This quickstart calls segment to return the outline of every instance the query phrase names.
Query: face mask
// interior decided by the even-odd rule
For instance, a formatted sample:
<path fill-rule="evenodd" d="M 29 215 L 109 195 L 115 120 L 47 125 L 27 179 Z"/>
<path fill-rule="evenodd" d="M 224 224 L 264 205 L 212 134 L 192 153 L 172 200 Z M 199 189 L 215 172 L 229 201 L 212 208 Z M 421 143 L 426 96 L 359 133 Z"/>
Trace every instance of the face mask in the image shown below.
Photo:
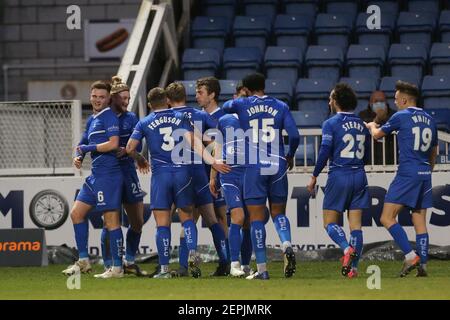
<path fill-rule="evenodd" d="M 372 106 L 372 110 L 375 112 L 379 109 L 385 110 L 386 108 L 386 103 L 384 102 L 377 102 L 370 105 Z"/>

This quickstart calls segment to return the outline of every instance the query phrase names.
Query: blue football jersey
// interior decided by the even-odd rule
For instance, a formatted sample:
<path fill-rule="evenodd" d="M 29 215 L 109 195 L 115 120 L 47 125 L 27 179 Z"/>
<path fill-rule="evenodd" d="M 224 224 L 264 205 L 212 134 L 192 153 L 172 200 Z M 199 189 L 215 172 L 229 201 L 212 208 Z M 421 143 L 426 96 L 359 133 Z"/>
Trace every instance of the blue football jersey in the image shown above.
<path fill-rule="evenodd" d="M 398 173 L 404 175 L 429 177 L 431 174 L 431 169 L 429 161 L 430 156 L 433 147 L 437 146 L 437 129 L 435 120 L 422 109 L 414 107 L 410 107 L 394 114 L 381 129 L 384 133 L 389 134 L 394 131 L 398 131 L 397 137 L 399 152 L 399 164 Z"/>
<path fill-rule="evenodd" d="M 247 158 L 246 163 L 254 165 L 269 165 L 273 162 L 273 158 L 278 158 L 285 159 L 284 145 L 283 141 L 282 130 L 286 130 L 290 139 L 294 138 L 298 141 L 294 147 L 289 150 L 288 155 L 293 157 L 298 146 L 299 134 L 294 120 L 287 105 L 283 102 L 272 97 L 266 96 L 261 97 L 255 96 L 250 96 L 252 97 L 235 99 L 230 103 L 225 103 L 222 108 L 225 113 L 237 113 L 241 128 L 250 135 L 246 140 L 247 144 Z"/>
<path fill-rule="evenodd" d="M 88 132 L 88 144 L 99 144 L 110 141 L 108 140 L 114 136 L 119 136 L 119 121 L 116 114 L 108 107 L 97 114 L 92 116 Z M 116 150 L 105 153 L 95 152 L 97 151 L 91 152 L 92 164 L 92 172 L 95 174 L 110 173 L 111 171 L 120 170 L 119 162 L 116 156 Z"/>
<path fill-rule="evenodd" d="M 171 109 L 181 113 L 186 114 L 190 121 L 202 135 L 208 130 L 217 128 L 217 121 L 211 115 L 204 111 L 192 107 L 184 106 L 179 107 L 175 107 Z M 199 155 L 195 154 L 193 150 L 190 148 L 186 151 L 191 152 L 191 160 L 196 166 L 200 167 L 200 166 L 204 167 L 204 163 L 202 159 Z"/>
<path fill-rule="evenodd" d="M 89 144 L 88 137 L 88 133 L 90 125 L 93 119 L 93 115 L 90 115 L 87 120 L 86 123 L 85 131 L 83 132 L 82 137 L 78 145 L 80 145 L 85 144 L 85 145 Z"/>
<path fill-rule="evenodd" d="M 322 126 L 322 145 L 328 145 L 331 149 L 331 156 L 329 160 L 329 167 L 330 171 L 341 169 L 353 169 L 364 168 L 364 161 L 367 154 L 369 153 L 371 136 L 368 130 L 359 116 L 352 113 L 340 112 L 324 122 Z"/>
<path fill-rule="evenodd" d="M 151 163 L 152 172 L 156 172 L 158 169 L 165 168 L 180 167 L 189 164 L 189 157 L 187 162 L 183 162 L 183 152 L 185 142 L 183 135 L 186 130 L 193 131 L 192 126 L 187 116 L 171 109 L 164 109 L 155 111 L 139 121 L 130 138 L 140 141 L 145 137 L 148 146 Z M 177 159 L 172 158 L 172 152 L 176 147 L 181 152 L 173 156 L 180 156 Z M 173 135 L 177 129 L 182 129 L 175 136 Z M 183 144 L 180 149 L 178 147 L 180 143 Z"/>
<path fill-rule="evenodd" d="M 219 119 L 218 126 L 223 138 L 222 147 L 222 159 L 228 164 L 233 167 L 245 167 L 245 143 L 243 131 L 241 130 L 239 120 L 237 114 L 226 114 Z"/>
<path fill-rule="evenodd" d="M 119 127 L 120 139 L 119 146 L 125 148 L 129 139 L 133 132 L 135 127 L 139 120 L 135 114 L 131 112 L 122 113 L 118 116 L 119 122 Z M 133 169 L 135 168 L 134 161 L 130 156 L 124 156 L 119 159 L 120 164 L 123 168 L 128 167 Z M 139 152 L 141 151 L 142 145 L 140 144 L 137 150 Z"/>

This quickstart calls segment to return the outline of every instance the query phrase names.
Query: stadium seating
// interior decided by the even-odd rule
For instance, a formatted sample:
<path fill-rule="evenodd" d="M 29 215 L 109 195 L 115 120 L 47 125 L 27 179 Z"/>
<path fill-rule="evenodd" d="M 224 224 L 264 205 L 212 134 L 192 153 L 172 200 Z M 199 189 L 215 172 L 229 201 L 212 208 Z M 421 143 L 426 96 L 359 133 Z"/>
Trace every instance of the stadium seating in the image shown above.
<path fill-rule="evenodd" d="M 201 8 L 203 8 L 203 15 L 208 16 L 218 16 L 225 17 L 230 20 L 233 20 L 237 7 L 237 0 L 201 0 Z"/>
<path fill-rule="evenodd" d="M 292 114 L 295 121 L 298 127 L 303 127 L 301 128 L 310 127 L 321 127 L 322 123 L 327 119 L 327 115 L 326 113 L 311 111 L 292 111 Z"/>
<path fill-rule="evenodd" d="M 247 74 L 255 72 L 260 71 L 262 60 L 262 55 L 261 51 L 257 48 L 226 48 L 224 52 L 223 61 L 223 66 L 226 79 L 237 79 L 239 80 L 246 76 Z"/>
<path fill-rule="evenodd" d="M 296 98 L 297 106 L 298 110 L 303 111 L 313 111 L 320 112 L 325 114 L 329 114 L 329 107 L 328 105 L 330 92 L 336 82 L 328 78 L 329 79 L 307 79 L 301 78 L 298 82 L 296 88 Z"/>
<path fill-rule="evenodd" d="M 421 13 L 423 12 L 431 14 L 434 20 L 438 17 L 439 11 L 439 0 L 408 0 L 407 3 L 409 12 L 416 12 Z"/>
<path fill-rule="evenodd" d="M 273 21 L 274 18 L 277 12 L 277 0 L 243 0 L 244 10 L 246 16 L 263 16 Z"/>
<path fill-rule="evenodd" d="M 366 1 L 366 5 L 363 7 L 366 8 L 371 5 L 376 5 L 380 7 L 380 11 L 384 14 L 391 14 L 397 17 L 399 10 L 399 1 L 397 0 L 368 0 L 370 1 Z"/>
<path fill-rule="evenodd" d="M 440 16 L 439 23 L 439 30 L 441 42 L 446 43 L 450 43 L 450 10 L 448 11 L 442 11 Z"/>
<path fill-rule="evenodd" d="M 191 34 L 192 40 L 192 44 L 194 48 L 213 48 L 217 50 L 221 53 L 223 52 L 227 38 L 230 32 L 230 26 L 226 18 L 222 17 L 211 17 L 199 16 L 194 19 L 192 26 Z"/>
<path fill-rule="evenodd" d="M 436 76 L 437 75 L 443 75 L 450 76 L 450 43 L 433 43 L 430 54 L 430 63 L 432 70 L 432 74 Z"/>
<path fill-rule="evenodd" d="M 291 105 L 293 94 L 293 85 L 290 81 L 286 80 L 268 79 L 267 79 L 265 83 L 265 93 L 268 95 L 276 98 L 283 101 L 289 105 Z"/>
<path fill-rule="evenodd" d="M 410 12 L 401 12 L 398 19 L 397 24 L 397 31 L 399 35 L 400 43 L 408 44 L 412 44 L 417 43 L 425 45 L 427 49 L 429 49 L 436 24 L 436 20 L 434 19 L 433 15 L 428 13 L 422 12 L 418 13 Z"/>
<path fill-rule="evenodd" d="M 435 120 L 439 131 L 440 130 L 450 132 L 450 108 L 445 108 L 447 109 L 426 109 L 426 112 L 431 115 Z"/>
<path fill-rule="evenodd" d="M 303 58 L 300 49 L 295 47 L 279 47 L 269 47 L 267 48 L 264 61 L 265 65 L 266 75 L 268 79 L 285 79 L 291 82 L 293 88 L 297 81 L 299 77 L 302 65 Z"/>
<path fill-rule="evenodd" d="M 382 46 L 376 45 L 351 45 L 347 53 L 347 68 L 349 76 L 355 78 L 373 78 L 378 79 L 382 75 L 384 70 L 385 56 L 385 52 Z"/>
<path fill-rule="evenodd" d="M 390 50 L 388 59 L 392 76 L 414 78 L 418 80 L 422 78 L 427 60 L 427 51 L 425 47 L 421 44 L 392 44 Z"/>
<path fill-rule="evenodd" d="M 353 89 L 357 95 L 358 99 L 357 109 L 356 107 L 355 113 L 358 113 L 363 110 L 366 109 L 370 99 L 371 94 L 377 89 L 378 85 L 378 81 L 373 78 L 341 78 L 340 81 L 349 84 Z"/>
<path fill-rule="evenodd" d="M 224 102 L 228 100 L 233 99 L 233 96 L 236 92 L 236 86 L 238 82 L 238 80 L 219 80 L 221 91 L 219 97 L 219 104 L 223 104 Z"/>
<path fill-rule="evenodd" d="M 394 33 L 395 28 L 396 18 L 394 14 L 384 13 L 381 20 L 381 24 L 380 29 L 376 29 L 370 30 L 367 26 L 367 22 L 370 15 L 364 12 L 359 14 L 357 18 L 356 27 L 356 33 L 358 40 L 358 44 L 383 45 L 386 54 L 388 50 Z"/>
<path fill-rule="evenodd" d="M 266 46 L 267 41 L 271 33 L 271 21 L 263 16 L 237 16 L 234 21 L 233 28 L 233 35 L 235 47 L 257 47 L 262 51 L 260 52 L 265 52 Z"/>
<path fill-rule="evenodd" d="M 349 37 L 352 30 L 353 23 L 349 17 L 345 15 L 339 14 L 331 14 L 319 13 L 317 16 L 314 29 L 318 45 L 329 45 L 331 44 L 339 46 L 344 50 L 346 50 L 348 46 L 349 41 Z"/>
<path fill-rule="evenodd" d="M 304 15 L 277 15 L 275 20 L 274 27 L 274 34 L 276 41 L 277 46 L 295 46 L 299 47 L 302 51 L 303 54 L 306 50 L 307 46 L 309 37 L 314 24 L 314 18 L 310 16 Z"/>
<path fill-rule="evenodd" d="M 183 76 L 185 80 L 195 80 L 202 77 L 209 76 L 217 76 L 220 63 L 220 56 L 217 50 L 213 49 L 197 49 L 186 49 L 183 54 L 182 63 Z"/>
<path fill-rule="evenodd" d="M 285 11 L 288 14 L 302 14 L 310 16 L 315 16 L 318 10 L 319 2 L 319 0 L 283 0 L 282 2 L 284 3 Z"/>
<path fill-rule="evenodd" d="M 423 80 L 422 87 L 422 95 L 424 108 L 429 109 L 438 109 L 449 108 L 450 104 L 450 77 L 442 76 L 425 76 Z"/>
<path fill-rule="evenodd" d="M 322 78 L 331 79 L 334 81 L 338 80 L 342 72 L 343 63 L 344 63 L 343 53 L 340 47 L 334 46 L 309 46 L 307 51 L 305 60 L 305 64 L 307 68 L 308 78 Z"/>
<path fill-rule="evenodd" d="M 349 0 L 324 0 L 325 7 L 327 13 L 336 14 L 342 14 L 347 16 L 351 19 L 352 23 L 355 19 L 358 11 L 358 7 L 359 1 Z"/>
<path fill-rule="evenodd" d="M 394 100 L 395 96 L 395 92 L 396 82 L 399 80 L 405 81 L 413 84 L 419 87 L 420 87 L 420 82 L 418 79 L 414 78 L 410 78 L 406 76 L 407 77 L 384 77 L 382 78 L 379 86 L 379 90 L 384 92 L 387 98 L 389 105 L 392 109 L 396 110 L 396 106 Z"/>
<path fill-rule="evenodd" d="M 196 100 L 196 81 L 178 81 L 183 84 L 186 90 L 186 105 L 191 107 L 195 107 L 198 108 L 198 104 Z"/>

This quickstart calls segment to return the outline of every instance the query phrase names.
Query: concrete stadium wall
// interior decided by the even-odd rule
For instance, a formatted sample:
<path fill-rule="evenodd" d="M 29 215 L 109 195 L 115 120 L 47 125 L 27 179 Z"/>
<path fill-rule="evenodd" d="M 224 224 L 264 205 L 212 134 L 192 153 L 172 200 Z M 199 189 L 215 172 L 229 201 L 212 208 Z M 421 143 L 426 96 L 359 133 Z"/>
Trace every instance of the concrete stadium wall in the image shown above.
<path fill-rule="evenodd" d="M 84 30 L 68 30 L 66 26 L 66 20 L 68 16 L 66 12 L 67 7 L 74 4 L 80 6 L 81 11 L 82 29 L 84 19 L 101 19 L 136 18 L 140 4 L 142 0 L 2 0 L 0 4 L 0 64 L 24 64 L 52 64 L 77 63 L 84 62 Z M 64 68 L 57 69 L 23 70 L 12 70 L 8 71 L 9 79 L 9 101 L 27 100 L 27 82 L 33 80 L 86 80 L 107 79 L 118 69 L 119 63 L 117 61 L 117 69 L 112 71 L 110 67 Z M 3 68 L 0 73 L 0 101 L 4 98 L 3 79 Z"/>

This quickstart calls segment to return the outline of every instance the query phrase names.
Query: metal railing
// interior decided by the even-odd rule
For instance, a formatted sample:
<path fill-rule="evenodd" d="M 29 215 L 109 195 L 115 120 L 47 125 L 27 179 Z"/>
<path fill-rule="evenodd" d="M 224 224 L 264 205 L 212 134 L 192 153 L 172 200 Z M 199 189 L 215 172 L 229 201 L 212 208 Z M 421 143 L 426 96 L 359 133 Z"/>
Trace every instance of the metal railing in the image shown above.
<path fill-rule="evenodd" d="M 300 127 L 299 131 L 301 138 L 301 144 L 297 150 L 294 169 L 290 173 L 312 173 L 317 159 L 320 147 L 322 131 L 320 128 L 315 128 L 301 129 Z M 387 155 L 389 151 L 386 147 L 386 139 L 382 137 L 381 142 L 377 142 L 373 139 L 371 139 L 371 158 L 369 163 L 365 167 L 366 172 L 396 172 L 398 165 L 398 160 L 397 139 L 393 138 L 393 163 L 388 163 L 387 159 Z M 450 171 L 449 144 L 450 146 L 450 134 L 439 130 L 438 135 L 439 144 L 438 145 L 438 156 L 434 171 Z M 382 143 L 381 163 L 377 163 L 376 159 L 380 159 L 380 155 L 375 151 L 375 143 Z M 311 145 L 311 140 L 313 140 L 314 156 L 312 160 L 308 158 L 308 144 Z M 442 144 L 444 149 L 443 153 L 440 147 Z M 323 172 L 327 172 L 327 168 L 325 168 Z"/>

